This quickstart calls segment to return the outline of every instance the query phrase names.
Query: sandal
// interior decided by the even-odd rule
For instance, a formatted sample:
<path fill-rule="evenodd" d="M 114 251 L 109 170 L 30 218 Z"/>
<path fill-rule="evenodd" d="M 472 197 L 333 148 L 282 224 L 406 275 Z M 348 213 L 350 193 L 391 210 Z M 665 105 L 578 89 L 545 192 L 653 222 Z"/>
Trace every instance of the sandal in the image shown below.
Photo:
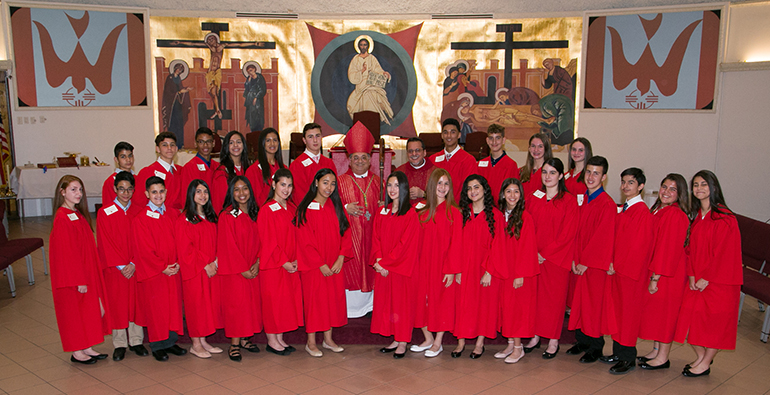
<path fill-rule="evenodd" d="M 228 351 L 228 355 L 231 361 L 241 362 L 242 357 L 240 352 L 241 346 L 237 345 L 231 345 Z"/>
<path fill-rule="evenodd" d="M 240 342 L 240 348 L 253 353 L 257 353 L 261 351 L 260 350 L 258 346 L 243 338 Z"/>

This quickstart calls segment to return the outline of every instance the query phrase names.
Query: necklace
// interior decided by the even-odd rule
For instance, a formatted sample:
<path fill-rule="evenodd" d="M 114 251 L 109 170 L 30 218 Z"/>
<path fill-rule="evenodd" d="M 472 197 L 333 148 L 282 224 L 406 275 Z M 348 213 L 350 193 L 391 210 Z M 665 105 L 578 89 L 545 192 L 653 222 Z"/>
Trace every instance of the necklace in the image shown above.
<path fill-rule="evenodd" d="M 364 216 L 367 221 L 371 219 L 371 213 L 368 212 L 368 204 L 367 193 L 374 179 L 373 175 L 369 181 L 365 190 L 361 188 L 361 186 L 356 182 L 356 178 L 354 177 L 348 176 L 353 179 L 353 183 L 363 195 L 364 203 L 365 211 L 366 209 Z"/>

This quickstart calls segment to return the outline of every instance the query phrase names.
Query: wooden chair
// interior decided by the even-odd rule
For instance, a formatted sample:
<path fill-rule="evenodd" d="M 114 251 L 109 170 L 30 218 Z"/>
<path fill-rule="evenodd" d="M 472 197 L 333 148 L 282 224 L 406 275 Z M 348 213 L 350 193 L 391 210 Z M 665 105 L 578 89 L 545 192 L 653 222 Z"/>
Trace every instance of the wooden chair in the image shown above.
<path fill-rule="evenodd" d="M 306 148 L 305 144 L 303 140 L 303 133 L 298 133 L 294 132 L 296 133 L 291 133 L 290 138 L 289 159 L 289 163 L 298 157 L 303 153 Z"/>
<path fill-rule="evenodd" d="M 430 156 L 442 150 L 444 145 L 441 137 L 441 133 L 420 133 L 418 137 L 424 142 L 426 150 L 426 156 Z"/>
<path fill-rule="evenodd" d="M 466 136 L 466 140 L 464 148 L 466 152 L 472 155 L 477 161 L 487 156 L 489 151 L 486 141 L 487 133 L 481 132 L 473 132 Z"/>
<path fill-rule="evenodd" d="M 254 131 L 246 134 L 245 138 L 248 146 L 248 154 L 253 163 L 258 160 L 257 157 L 258 156 L 257 151 L 259 142 L 259 138 L 261 133 L 260 131 Z"/>
<path fill-rule="evenodd" d="M 760 340 L 766 343 L 770 332 L 770 309 L 765 308 L 765 303 L 770 303 L 770 279 L 767 275 L 766 264 L 770 256 L 770 248 L 766 242 L 770 236 L 770 225 L 741 215 L 736 214 L 741 235 L 743 268 L 744 281 L 741 287 L 741 294 L 739 308 L 739 321 L 746 294 L 758 299 L 760 311 L 765 311 L 762 329 L 760 335 Z"/>
<path fill-rule="evenodd" d="M 47 260 L 44 246 L 44 242 L 42 238 L 26 238 L 9 240 L 4 226 L 0 220 L 0 270 L 4 269 L 10 285 L 12 298 L 16 296 L 16 290 L 15 281 L 11 264 L 23 257 L 26 259 L 29 285 L 34 285 L 35 281 L 31 256 L 30 254 L 40 247 L 42 251 L 44 262 L 44 273 L 48 275 Z M 5 210 L 5 204 L 0 204 L 0 219 L 3 218 Z"/>

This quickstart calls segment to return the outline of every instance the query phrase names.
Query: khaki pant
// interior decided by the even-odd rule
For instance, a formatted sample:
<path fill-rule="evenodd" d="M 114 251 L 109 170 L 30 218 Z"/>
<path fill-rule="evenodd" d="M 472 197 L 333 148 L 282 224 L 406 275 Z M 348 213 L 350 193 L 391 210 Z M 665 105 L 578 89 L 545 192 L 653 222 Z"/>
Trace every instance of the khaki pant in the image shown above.
<path fill-rule="evenodd" d="M 144 335 L 144 329 L 140 326 L 130 321 L 127 329 L 112 330 L 113 346 L 117 348 L 121 347 L 126 348 L 129 344 L 132 346 L 140 345 L 143 343 Z"/>

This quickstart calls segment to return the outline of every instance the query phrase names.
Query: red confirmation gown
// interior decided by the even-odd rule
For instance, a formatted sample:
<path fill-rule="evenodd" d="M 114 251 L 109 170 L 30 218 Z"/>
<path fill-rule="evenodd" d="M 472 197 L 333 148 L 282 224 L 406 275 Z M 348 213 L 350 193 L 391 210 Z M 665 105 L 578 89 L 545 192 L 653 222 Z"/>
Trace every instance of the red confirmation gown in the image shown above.
<path fill-rule="evenodd" d="M 343 205 L 350 203 L 356 203 L 360 206 L 365 206 L 370 216 L 368 220 L 364 215 L 356 217 L 348 215 L 350 226 L 353 251 L 353 258 L 345 262 L 342 273 L 345 279 L 345 290 L 359 290 L 363 292 L 369 292 L 373 290 L 375 273 L 369 262 L 371 254 L 374 217 L 379 211 L 378 201 L 380 196 L 381 181 L 379 177 L 370 173 L 365 178 L 356 178 L 351 169 L 348 172 L 338 177 L 338 188 Z"/>
<path fill-rule="evenodd" d="M 494 266 L 506 264 L 490 258 L 494 241 L 486 219 L 486 215 L 483 211 L 477 215 L 471 214 L 471 218 L 463 228 L 463 244 L 461 253 L 463 264 L 461 280 L 459 290 L 455 324 L 453 334 L 458 338 L 473 338 L 480 336 L 495 338 L 499 327 L 498 323 L 501 279 L 495 276 L 505 270 Z M 503 233 L 504 216 L 497 209 L 493 209 L 495 237 L 500 237 Z M 481 284 L 482 277 L 487 270 L 492 276 L 490 286 L 484 288 Z"/>
<path fill-rule="evenodd" d="M 271 182 L 266 184 L 263 178 L 261 164 L 255 163 L 248 168 L 245 175 L 249 180 L 252 186 L 252 189 L 258 206 L 262 206 L 267 202 L 267 198 L 272 188 Z M 277 161 L 276 163 L 270 166 L 270 177 L 272 180 L 272 177 L 279 168 Z"/>
<path fill-rule="evenodd" d="M 578 180 L 578 179 L 582 172 L 575 173 L 575 169 L 572 169 L 564 173 L 565 186 L 569 192 L 577 197 L 584 194 L 588 190 L 584 182 Z M 572 307 L 572 302 L 576 285 L 578 278 L 574 273 L 570 273 L 569 278 L 569 283 L 567 303 L 567 307 Z"/>
<path fill-rule="evenodd" d="M 181 186 L 182 196 L 182 200 L 186 199 L 186 193 L 190 183 L 196 179 L 200 179 L 206 182 L 210 190 L 212 189 L 213 179 L 213 174 L 219 166 L 218 162 L 212 159 L 209 166 L 200 156 L 197 155 L 190 160 L 181 168 L 182 174 Z"/>
<path fill-rule="evenodd" d="M 542 188 L 542 167 L 531 173 L 530 179 L 528 181 L 522 182 L 522 186 L 524 190 L 524 195 L 528 196 L 534 192 Z M 520 172 L 523 169 L 519 169 Z"/>
<path fill-rule="evenodd" d="M 171 172 L 167 171 L 158 161 L 159 159 L 141 170 L 135 179 L 135 192 L 132 198 L 132 204 L 142 207 L 147 206 L 148 198 L 144 192 L 146 189 L 146 181 L 153 176 L 157 176 L 164 180 L 165 187 L 167 192 L 165 204 L 167 208 L 170 208 L 180 212 L 184 206 L 186 195 L 186 189 L 182 192 L 182 167 L 175 165 L 171 165 Z"/>
<path fill-rule="evenodd" d="M 306 212 L 306 222 L 297 228 L 296 232 L 298 268 L 300 272 L 304 305 L 305 329 L 308 333 L 327 331 L 333 327 L 340 327 L 347 324 L 347 312 L 344 279 L 342 272 L 326 277 L 321 273 L 320 266 L 326 265 L 331 268 L 339 256 L 349 257 L 353 255 L 349 229 L 345 231 L 344 235 L 340 235 L 339 224 L 335 209 L 331 201 L 327 200 L 324 206 L 315 201 L 311 203 Z"/>
<path fill-rule="evenodd" d="M 210 189 L 211 201 L 215 211 L 218 213 L 223 210 L 224 201 L 227 194 L 228 186 L 227 168 L 223 166 L 219 166 L 213 175 L 212 185 L 210 185 Z M 236 167 L 234 176 L 240 176 L 244 175 L 244 171 Z M 253 190 L 253 184 L 252 186 L 252 192 Z"/>
<path fill-rule="evenodd" d="M 100 303 L 107 308 L 101 272 L 99 268 L 96 247 L 91 229 L 86 220 L 79 212 L 61 206 L 56 212 L 49 241 L 51 270 L 51 282 L 55 311 L 63 349 L 66 353 L 81 350 L 103 342 L 105 334 L 110 334 L 109 315 L 102 317 Z M 79 285 L 87 285 L 87 292 L 81 294 L 78 290 Z"/>
<path fill-rule="evenodd" d="M 424 163 L 419 169 L 414 168 L 408 161 L 397 168 L 396 171 L 402 171 L 407 177 L 408 183 L 410 187 L 417 187 L 424 191 L 425 191 L 428 179 L 433 171 L 436 167 L 427 157 Z M 420 202 L 421 198 L 409 200 L 413 206 Z"/>
<path fill-rule="evenodd" d="M 443 281 L 445 274 L 456 274 L 460 273 L 462 266 L 461 254 L 463 242 L 463 233 L 462 216 L 458 208 L 449 206 L 444 201 L 436 209 L 434 219 L 424 222 L 428 215 L 427 210 L 419 213 L 421 232 L 420 260 L 417 265 L 416 273 L 413 278 L 416 299 L 415 306 L 415 327 L 420 328 L 427 326 L 430 332 L 453 331 L 455 319 L 456 295 L 459 285 L 455 280 L 448 289 Z M 449 219 L 446 213 L 449 209 Z"/>
<path fill-rule="evenodd" d="M 185 215 L 180 215 L 176 222 L 176 230 L 178 258 L 182 280 L 185 314 L 188 332 L 191 337 L 204 337 L 210 335 L 223 326 L 222 321 L 219 282 L 215 277 L 209 278 L 204 267 L 215 260 L 217 256 L 217 225 L 201 217 L 197 225 L 188 221 Z"/>
<path fill-rule="evenodd" d="M 174 210 L 166 209 L 164 215 L 153 211 L 148 207 L 144 207 L 134 220 L 132 231 L 133 235 L 133 261 L 136 267 L 137 289 L 139 297 L 138 304 L 142 313 L 137 315 L 137 324 L 147 327 L 150 343 L 168 339 L 171 330 L 183 335 L 181 277 L 180 273 L 170 276 L 162 273 L 168 266 L 178 262 L 174 224 L 179 214 Z"/>
<path fill-rule="evenodd" d="M 711 211 L 703 219 L 700 210 L 691 227 L 690 238 L 688 249 L 687 276 L 693 276 L 696 281 L 702 278 L 710 283 L 703 291 L 693 291 L 687 288 L 685 294 L 674 340 L 683 343 L 686 339 L 690 344 L 704 347 L 730 350 L 735 349 L 737 336 L 738 307 L 740 299 L 740 288 L 743 282 L 741 246 L 740 234 L 736 218 L 731 214 L 718 214 Z"/>
<path fill-rule="evenodd" d="M 577 204 L 575 196 L 565 192 L 561 198 L 555 198 L 547 200 L 545 192 L 538 190 L 527 196 L 526 209 L 532 215 L 537 238 L 538 252 L 545 260 L 540 266 L 540 274 L 538 278 L 537 305 L 538 314 L 535 326 L 535 334 L 549 339 L 559 339 L 562 331 L 567 295 L 570 269 L 573 259 L 575 239 L 577 227 Z"/>
<path fill-rule="evenodd" d="M 398 342 L 410 342 L 413 329 L 414 317 L 414 289 L 412 279 L 418 256 L 415 254 L 419 240 L 419 226 L 416 212 L 411 207 L 405 215 L 397 216 L 392 213 L 392 206 L 388 205 L 380 210 L 374 217 L 374 231 L 371 261 L 372 267 L 379 258 L 379 263 L 383 269 L 390 271 L 386 277 L 376 272 L 375 283 L 376 291 L 374 297 L 374 306 L 371 324 L 371 332 L 386 336 L 394 335 L 394 340 Z"/>
<path fill-rule="evenodd" d="M 458 201 L 464 180 L 476 170 L 476 162 L 473 156 L 462 149 L 459 149 L 447 160 L 445 150 L 440 151 L 429 158 L 432 163 L 437 167 L 443 168 L 449 172 L 453 187 L 454 198 Z"/>
<path fill-rule="evenodd" d="M 97 248 L 107 296 L 107 309 L 110 313 L 110 329 L 114 330 L 127 328 L 130 322 L 135 322 L 135 316 L 137 300 L 136 285 L 136 274 L 128 280 L 117 267 L 130 264 L 132 255 L 130 245 L 132 220 L 143 210 L 139 207 L 131 204 L 126 212 L 116 204 L 116 202 L 101 208 L 97 214 Z"/>
<path fill-rule="evenodd" d="M 114 203 L 114 201 L 117 196 L 114 187 L 114 183 L 115 177 L 119 172 L 117 169 L 104 181 L 102 189 L 102 206 L 105 207 L 110 205 Z M 145 190 L 144 186 L 141 188 L 137 188 L 137 189 Z"/>
<path fill-rule="evenodd" d="M 294 191 L 292 195 L 292 199 L 297 206 L 307 194 L 311 183 L 319 170 L 326 168 L 333 170 L 336 175 L 336 167 L 331 159 L 321 154 L 318 163 L 315 162 L 304 152 L 292 162 L 289 167 L 294 179 Z"/>
<path fill-rule="evenodd" d="M 506 154 L 503 154 L 502 158 L 493 167 L 492 163 L 491 156 L 481 160 L 477 164 L 476 173 L 482 175 L 489 183 L 492 193 L 493 198 L 497 200 L 499 196 L 503 182 L 508 178 L 512 178 L 519 179 L 519 169 L 517 163 Z"/>
<path fill-rule="evenodd" d="M 247 213 L 228 207 L 219 217 L 217 240 L 218 270 L 216 277 L 220 277 L 222 309 L 226 337 L 248 338 L 254 334 L 262 331 L 262 320 L 259 277 L 248 279 L 241 274 L 247 271 L 257 262 L 260 245 L 257 222 L 251 219 Z"/>
<path fill-rule="evenodd" d="M 292 331 L 304 325 L 302 299 L 301 281 L 298 272 L 290 273 L 282 266 L 288 262 L 294 262 L 296 258 L 296 250 L 295 227 L 291 222 L 295 215 L 296 209 L 292 203 L 288 201 L 286 210 L 273 199 L 261 208 L 257 222 L 259 231 L 261 248 L 259 253 L 260 261 L 260 271 L 259 278 L 262 295 L 261 294 L 262 309 L 265 332 L 273 334 Z"/>

